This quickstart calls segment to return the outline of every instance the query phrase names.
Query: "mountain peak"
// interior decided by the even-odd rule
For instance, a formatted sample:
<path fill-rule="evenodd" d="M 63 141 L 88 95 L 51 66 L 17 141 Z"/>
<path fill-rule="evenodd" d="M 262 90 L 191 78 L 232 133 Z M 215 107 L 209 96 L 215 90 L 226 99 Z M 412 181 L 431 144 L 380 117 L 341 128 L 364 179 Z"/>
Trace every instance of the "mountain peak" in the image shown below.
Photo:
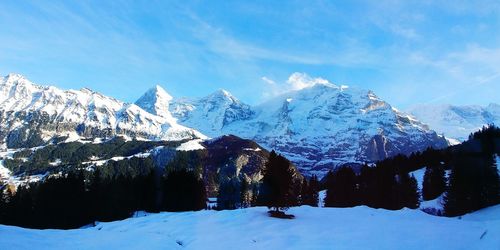
<path fill-rule="evenodd" d="M 218 90 L 209 95 L 210 96 L 219 96 L 229 98 L 234 98 L 234 96 L 228 91 L 224 89 L 218 89 Z"/>
<path fill-rule="evenodd" d="M 232 96 L 227 90 L 223 89 L 218 89 L 220 90 L 216 91 L 225 96 Z"/>
<path fill-rule="evenodd" d="M 164 90 L 160 85 L 157 85 L 151 88 L 136 101 L 135 104 L 150 113 L 156 115 L 167 118 L 172 116 L 168 110 L 170 101 L 174 98 Z"/>
<path fill-rule="evenodd" d="M 174 98 L 171 95 L 166 92 L 164 88 L 157 84 L 150 90 L 153 90 L 158 97 L 161 98 L 171 101 Z"/>
<path fill-rule="evenodd" d="M 25 77 L 23 75 L 15 73 L 10 73 L 6 76 L 4 77 L 7 79 L 25 79 Z"/>
<path fill-rule="evenodd" d="M 4 77 L 3 78 L 1 82 L 1 84 L 7 84 L 24 83 L 30 83 L 23 75 L 15 73 L 10 73 Z"/>
<path fill-rule="evenodd" d="M 203 98 L 201 99 L 203 100 L 217 101 L 222 101 L 225 103 L 239 103 L 239 100 L 235 97 L 228 91 L 223 89 L 218 89 L 218 90 L 214 92 Z"/>

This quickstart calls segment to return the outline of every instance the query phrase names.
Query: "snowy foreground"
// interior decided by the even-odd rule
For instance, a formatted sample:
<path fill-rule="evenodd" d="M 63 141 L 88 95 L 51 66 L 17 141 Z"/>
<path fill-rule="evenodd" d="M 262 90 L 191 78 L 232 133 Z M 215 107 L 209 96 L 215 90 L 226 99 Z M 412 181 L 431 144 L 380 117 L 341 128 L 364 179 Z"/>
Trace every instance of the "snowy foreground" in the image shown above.
<path fill-rule="evenodd" d="M 297 217 L 292 220 L 269 218 L 266 213 L 267 209 L 262 207 L 228 211 L 210 211 L 150 214 L 126 220 L 99 224 L 95 227 L 72 230 L 36 230 L 7 226 L 0 226 L 0 249 L 180 249 L 184 248 L 191 249 L 500 249 L 500 206 L 492 207 L 460 218 L 447 218 L 428 215 L 418 210 L 405 209 L 398 211 L 391 211 L 380 209 L 374 209 L 362 206 L 353 208 L 313 208 L 305 206 L 288 210 Z"/>

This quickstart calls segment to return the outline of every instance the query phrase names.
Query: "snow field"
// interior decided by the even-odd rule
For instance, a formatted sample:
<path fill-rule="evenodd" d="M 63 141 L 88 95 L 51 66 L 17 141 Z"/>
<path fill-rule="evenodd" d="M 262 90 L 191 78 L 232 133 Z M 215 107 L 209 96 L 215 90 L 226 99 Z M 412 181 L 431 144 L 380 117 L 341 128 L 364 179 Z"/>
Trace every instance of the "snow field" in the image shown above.
<path fill-rule="evenodd" d="M 315 208 L 303 206 L 289 209 L 288 213 L 294 214 L 296 218 L 292 220 L 271 218 L 267 214 L 267 208 L 259 207 L 227 211 L 217 211 L 209 210 L 194 212 L 147 214 L 143 217 L 132 218 L 120 221 L 99 224 L 95 227 L 71 230 L 36 230 L 7 226 L 0 226 L 0 248 L 5 249 L 145 249 L 302 249 L 500 249 L 500 206 L 488 208 L 460 218 L 449 218 L 432 216 L 418 210 L 405 209 L 397 211 L 370 208 L 363 206 L 351 208 Z"/>

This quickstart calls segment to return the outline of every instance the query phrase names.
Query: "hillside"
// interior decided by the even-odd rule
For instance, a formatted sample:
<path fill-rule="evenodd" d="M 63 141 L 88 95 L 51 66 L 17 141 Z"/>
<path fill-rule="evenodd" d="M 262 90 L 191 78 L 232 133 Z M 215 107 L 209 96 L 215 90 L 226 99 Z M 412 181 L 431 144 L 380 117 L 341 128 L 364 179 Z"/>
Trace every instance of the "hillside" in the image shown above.
<path fill-rule="evenodd" d="M 269 152 L 256 143 L 250 140 L 245 140 L 235 136 L 223 136 L 210 140 L 199 142 L 194 140 L 188 141 L 150 141 L 126 140 L 120 136 L 110 140 L 101 142 L 85 141 L 65 142 L 41 147 L 0 152 L 0 188 L 3 183 L 16 185 L 46 178 L 52 175 L 85 169 L 89 174 L 98 168 L 107 177 L 145 175 L 154 168 L 161 169 L 178 166 L 201 171 L 209 194 L 216 194 L 219 182 L 228 178 L 244 179 L 250 183 L 258 183 L 262 177 L 261 172 L 267 159 Z M 296 176 L 302 177 L 296 170 Z"/>
<path fill-rule="evenodd" d="M 491 207 L 459 218 L 448 218 L 432 216 L 417 210 L 404 209 L 397 211 L 370 208 L 363 206 L 351 208 L 315 208 L 304 206 L 291 208 L 289 212 L 297 216 L 294 220 L 285 220 L 268 217 L 266 208 L 260 207 L 227 211 L 209 211 L 149 214 L 142 214 L 138 217 L 109 223 L 100 223 L 93 227 L 71 230 L 35 230 L 9 226 L 0 226 L 0 235 L 9 235 L 9 237 L 0 237 L 0 248 L 17 249 L 26 249 L 35 247 L 39 249 L 198 249 L 378 249 L 497 249 L 500 244 L 500 218 L 495 215 L 500 214 L 500 206 Z"/>

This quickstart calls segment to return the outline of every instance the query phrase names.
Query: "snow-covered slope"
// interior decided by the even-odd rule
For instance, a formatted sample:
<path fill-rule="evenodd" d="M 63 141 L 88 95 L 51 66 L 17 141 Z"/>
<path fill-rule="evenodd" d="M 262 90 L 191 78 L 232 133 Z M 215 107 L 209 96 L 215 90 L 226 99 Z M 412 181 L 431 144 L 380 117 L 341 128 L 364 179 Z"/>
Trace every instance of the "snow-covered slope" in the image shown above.
<path fill-rule="evenodd" d="M 72 230 L 36 230 L 0 225 L 0 244 L 0 249 L 171 249 L 497 249 L 500 245 L 500 206 L 491 207 L 460 218 L 448 218 L 433 216 L 418 210 L 405 209 L 397 211 L 370 208 L 363 206 L 351 208 L 315 208 L 304 206 L 290 209 L 288 212 L 297 216 L 292 220 L 269 218 L 264 207 L 222 211 L 207 210 L 196 212 L 167 212 L 156 214 L 143 214 L 139 217 L 114 222 L 100 223 L 94 227 Z"/>
<path fill-rule="evenodd" d="M 218 136 L 224 134 L 233 134 L 254 140 L 269 149 L 275 149 L 290 159 L 305 173 L 322 175 L 339 164 L 370 162 L 400 153 L 408 153 L 426 148 L 430 146 L 438 148 L 447 146 L 446 140 L 415 119 L 404 113 L 397 110 L 370 91 L 322 82 L 300 90 L 287 93 L 255 107 L 251 107 L 242 103 L 225 91 L 219 91 L 205 98 L 194 100 L 179 99 L 169 106 L 171 112 L 181 124 L 195 128 L 210 136 Z"/>
<path fill-rule="evenodd" d="M 178 119 L 179 123 L 188 125 L 201 131 L 206 131 L 207 135 L 214 137 L 222 135 L 224 128 L 234 122 L 246 120 L 252 117 L 254 113 L 250 106 L 243 103 L 233 96 L 226 90 L 219 90 L 203 98 L 192 100 L 185 98 L 174 100 L 170 107 L 170 112 Z"/>
<path fill-rule="evenodd" d="M 177 124 L 173 118 L 164 113 L 154 114 L 147 112 L 135 104 L 128 104 L 87 89 L 65 91 L 54 87 L 46 87 L 34 84 L 22 76 L 15 74 L 11 74 L 0 79 L 0 144 L 9 147 L 30 147 L 39 145 L 55 137 L 69 136 L 73 138 L 84 137 L 109 137 L 117 135 L 125 135 L 131 137 L 149 139 L 179 140 L 183 139 L 202 138 L 205 136 L 195 130 Z"/>
<path fill-rule="evenodd" d="M 444 105 L 420 105 L 412 107 L 409 112 L 421 121 L 427 124 L 436 131 L 448 137 L 463 141 L 467 139 L 470 133 L 477 131 L 485 125 L 492 124 L 500 125 L 500 105 L 498 104 L 492 103 L 485 107 L 474 105 L 466 106 Z"/>

